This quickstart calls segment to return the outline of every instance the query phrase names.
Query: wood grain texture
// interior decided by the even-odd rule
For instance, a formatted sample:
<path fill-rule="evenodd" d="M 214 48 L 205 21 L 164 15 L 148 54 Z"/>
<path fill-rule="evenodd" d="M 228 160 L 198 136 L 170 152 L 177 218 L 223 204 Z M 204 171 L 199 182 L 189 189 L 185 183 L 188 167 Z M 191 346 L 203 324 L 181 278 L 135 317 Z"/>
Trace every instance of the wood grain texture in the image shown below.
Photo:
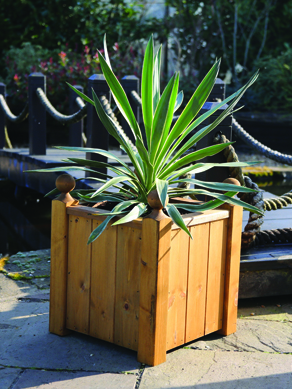
<path fill-rule="evenodd" d="M 228 219 L 214 222 L 210 222 L 209 256 L 208 267 L 207 290 L 206 309 L 205 330 L 205 334 L 209 334 L 222 328 L 223 314 L 224 289 L 225 273 L 226 249 L 227 230 L 228 224 Z"/>
<path fill-rule="evenodd" d="M 190 213 L 188 214 L 182 215 L 182 217 L 186 225 L 189 227 L 196 225 L 210 222 L 229 218 L 229 210 L 219 209 L 214 209 L 216 210 L 212 210 L 201 212 Z M 176 224 L 172 224 L 172 229 L 179 229 L 179 228 Z"/>
<path fill-rule="evenodd" d="M 90 335 L 106 341 L 113 342 L 114 338 L 114 315 L 116 275 L 117 240 L 117 226 L 112 227 L 110 223 L 99 238 L 92 243 L 91 279 L 90 310 Z M 102 223 L 100 221 L 93 220 L 92 228 L 94 229 Z"/>
<path fill-rule="evenodd" d="M 168 303 L 167 332 L 167 350 L 177 347 L 185 343 L 186 310 L 187 292 L 188 265 L 189 249 L 189 244 L 190 238 L 183 230 L 172 230 L 171 235 L 171 246 L 170 255 L 169 276 Z"/>
<path fill-rule="evenodd" d="M 81 205 L 79 205 L 72 207 L 68 208 L 68 214 L 83 217 L 90 219 L 102 221 L 106 218 L 103 214 L 111 211 L 95 208 L 89 207 Z M 142 218 L 137 218 L 131 222 L 127 223 L 127 226 L 130 227 L 137 229 L 142 229 Z M 113 222 L 119 218 L 122 218 L 117 216 L 116 218 L 111 221 Z"/>
<path fill-rule="evenodd" d="M 89 332 L 89 312 L 90 290 L 91 256 L 91 245 L 86 245 L 92 228 L 90 219 L 69 215 L 69 235 L 68 262 L 67 295 L 67 328 L 83 333 L 88 334 Z"/>
<path fill-rule="evenodd" d="M 141 265 L 140 299 L 139 322 L 139 330 L 138 361 L 153 366 L 163 363 L 166 359 L 166 345 L 167 323 L 168 299 L 169 273 L 170 244 L 171 238 L 171 219 L 167 218 L 160 221 L 156 221 L 150 218 L 144 218 L 142 228 L 142 254 Z"/>
<path fill-rule="evenodd" d="M 114 336 L 114 343 L 134 350 L 138 350 L 139 306 L 140 264 L 141 258 L 141 230 L 130 228 L 126 225 L 118 226 L 117 249 L 116 282 L 115 309 Z"/>
<path fill-rule="evenodd" d="M 67 288 L 68 244 L 68 217 L 66 212 L 71 203 L 66 204 L 57 200 L 53 200 L 52 203 L 51 230 L 51 261 L 50 265 L 51 269 L 50 274 L 50 303 L 49 326 L 49 331 L 58 335 L 63 336 L 67 334 L 66 325 Z"/>
<path fill-rule="evenodd" d="M 210 224 L 206 223 L 191 227 L 190 231 L 194 240 L 190 240 L 189 257 L 188 286 L 187 301 L 186 332 L 185 341 L 188 342 L 203 336 L 205 332 L 206 288 L 207 290 L 207 274 L 209 250 L 209 244 Z"/>
<path fill-rule="evenodd" d="M 243 212 L 242 208 L 238 206 L 226 205 L 230 210 L 230 217 L 228 225 L 226 261 L 225 282 L 225 287 L 223 315 L 223 321 L 222 328 L 219 332 L 224 335 L 228 335 L 232 333 L 236 332 L 237 315 L 238 305 L 239 278 L 240 270 L 240 259 L 241 241 L 242 219 Z"/>

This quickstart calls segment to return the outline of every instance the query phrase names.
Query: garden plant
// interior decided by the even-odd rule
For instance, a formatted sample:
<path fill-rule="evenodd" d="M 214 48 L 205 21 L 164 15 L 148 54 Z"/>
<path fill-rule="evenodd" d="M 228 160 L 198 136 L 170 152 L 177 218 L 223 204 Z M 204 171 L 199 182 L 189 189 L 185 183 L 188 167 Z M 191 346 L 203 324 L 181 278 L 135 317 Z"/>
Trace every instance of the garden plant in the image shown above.
<path fill-rule="evenodd" d="M 179 90 L 179 74 L 175 72 L 162 93 L 160 93 L 161 46 L 154 54 L 154 44 L 152 35 L 146 48 L 142 72 L 141 89 L 142 111 L 146 137 L 142 136 L 141 129 L 133 113 L 126 95 L 112 69 L 105 39 L 104 40 L 104 56 L 98 52 L 101 69 L 108 84 L 117 107 L 128 123 L 135 137 L 135 147 L 118 131 L 114 122 L 105 112 L 97 95 L 92 90 L 93 100 L 70 85 L 85 101 L 95 106 L 97 114 L 107 130 L 119 143 L 121 148 L 128 156 L 134 168 L 130 167 L 116 155 L 106 150 L 92 148 L 56 146 L 62 150 L 96 153 L 119 162 L 119 167 L 107 163 L 71 157 L 64 161 L 77 164 L 61 168 L 43 169 L 42 172 L 82 170 L 88 172 L 97 173 L 94 169 L 107 168 L 112 174 L 103 174 L 103 178 L 91 177 L 102 185 L 96 190 L 74 190 L 74 196 L 87 203 L 96 203 L 102 201 L 113 203 L 113 209 L 106 214 L 106 218 L 90 235 L 88 243 L 92 242 L 102 234 L 110 220 L 115 217 L 120 216 L 112 225 L 126 223 L 150 213 L 151 209 L 148 203 L 149 197 L 156 193 L 164 210 L 176 224 L 188 234 L 190 233 L 184 222 L 179 210 L 195 212 L 213 209 L 225 203 L 241 206 L 255 213 L 261 212 L 255 207 L 232 197 L 238 192 L 254 192 L 249 188 L 223 183 L 205 182 L 195 179 L 182 178 L 187 172 L 199 173 L 215 167 L 247 166 L 249 163 L 232 162 L 228 163 L 203 163 L 198 161 L 204 158 L 220 152 L 231 143 L 215 145 L 199 150 L 187 153 L 188 150 L 232 113 L 244 92 L 254 83 L 258 76 L 258 71 L 246 85 L 207 112 L 200 116 L 198 114 L 213 88 L 219 70 L 220 60 L 216 60 L 214 64 L 194 93 L 175 123 L 172 125 L 173 115 L 183 102 L 183 92 Z M 171 203 L 171 198 L 191 195 L 207 195 L 214 198 L 204 203 Z M 217 110 L 228 103 L 228 107 L 210 124 L 197 131 L 195 129 Z M 195 184 L 195 188 L 186 189 L 177 187 L 180 182 Z"/>

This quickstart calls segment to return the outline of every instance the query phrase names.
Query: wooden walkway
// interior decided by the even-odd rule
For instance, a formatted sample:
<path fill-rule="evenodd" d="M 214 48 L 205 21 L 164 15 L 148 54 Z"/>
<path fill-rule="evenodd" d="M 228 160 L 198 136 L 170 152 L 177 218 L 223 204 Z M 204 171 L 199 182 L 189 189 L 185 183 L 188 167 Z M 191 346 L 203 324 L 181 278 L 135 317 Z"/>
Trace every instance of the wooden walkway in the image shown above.
<path fill-rule="evenodd" d="M 285 295 L 292 294 L 292 244 L 260 246 L 244 251 L 241 256 L 239 298 L 245 298 L 266 296 Z M 292 228 L 292 205 L 275 211 L 266 212 L 263 225 L 261 226 L 261 230 L 267 230 L 287 228 Z M 248 219 L 248 212 L 244 210 L 243 223 L 243 229 L 246 224 Z M 275 198 L 276 196 L 268 192 L 264 192 L 264 198 Z"/>
<path fill-rule="evenodd" d="M 66 166 L 71 165 L 67 162 L 63 162 L 62 160 L 72 157 L 79 158 L 85 158 L 85 153 L 81 152 L 73 152 L 57 149 L 47 149 L 47 155 L 29 155 L 28 149 L 10 149 L 5 150 L 0 150 L 0 176 L 7 177 L 17 185 L 35 190 L 40 193 L 45 194 L 55 188 L 55 179 L 62 173 L 22 173 L 25 171 L 30 170 L 43 169 L 62 166 Z M 79 181 L 76 186 L 79 189 L 94 187 L 92 181 Z M 122 155 L 120 150 L 111 150 L 112 153 L 117 155 L 121 160 L 127 163 L 130 162 L 127 155 Z M 86 177 L 83 171 L 75 171 L 71 173 L 75 178 L 80 179 Z M 109 159 L 109 163 L 113 164 L 117 164 L 116 161 Z"/>

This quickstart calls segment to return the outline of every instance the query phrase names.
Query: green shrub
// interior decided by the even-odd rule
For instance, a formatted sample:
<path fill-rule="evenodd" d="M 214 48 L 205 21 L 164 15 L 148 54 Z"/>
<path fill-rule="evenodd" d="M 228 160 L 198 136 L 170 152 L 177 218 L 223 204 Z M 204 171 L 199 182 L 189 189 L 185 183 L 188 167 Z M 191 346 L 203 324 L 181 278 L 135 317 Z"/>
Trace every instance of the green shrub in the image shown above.
<path fill-rule="evenodd" d="M 7 53 L 5 60 L 5 64 L 7 76 L 1 80 L 7 85 L 7 92 L 10 97 L 10 102 L 13 105 L 19 102 L 24 103 L 27 101 L 28 79 L 29 74 L 33 72 L 41 72 L 46 76 L 47 92 L 48 97 L 56 109 L 63 112 L 68 110 L 69 89 L 65 82 L 69 82 L 73 85 L 82 85 L 87 92 L 87 80 L 92 74 L 101 73 L 97 51 L 85 45 L 81 54 L 65 48 L 60 51 L 58 49 L 51 51 L 30 43 L 23 43 L 21 48 L 16 48 L 12 47 Z M 125 75 L 135 75 L 140 77 L 140 72 L 142 57 L 142 52 L 138 43 L 129 46 L 126 52 L 121 51 L 118 43 L 115 43 L 111 50 L 111 54 L 113 63 L 113 67 L 119 78 Z"/>
<path fill-rule="evenodd" d="M 275 112 L 283 111 L 288 112 L 291 110 L 292 96 L 292 49 L 286 42 L 285 46 L 286 50 L 280 55 L 274 58 L 271 54 L 256 62 L 256 66 L 261 69 L 261 74 L 255 86 L 254 90 L 256 97 L 254 104 L 255 108 L 262 110 L 267 110 Z"/>

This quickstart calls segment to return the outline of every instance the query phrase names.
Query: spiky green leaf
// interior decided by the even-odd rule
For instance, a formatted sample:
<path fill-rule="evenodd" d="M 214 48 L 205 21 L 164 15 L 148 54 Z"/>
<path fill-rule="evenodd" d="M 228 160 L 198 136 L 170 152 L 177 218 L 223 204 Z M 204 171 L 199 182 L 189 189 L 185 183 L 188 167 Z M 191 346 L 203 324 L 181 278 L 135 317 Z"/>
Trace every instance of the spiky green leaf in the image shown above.
<path fill-rule="evenodd" d="M 142 111 L 145 130 L 148 148 L 150 147 L 151 141 L 151 133 L 153 118 L 153 71 L 154 65 L 153 42 L 153 36 L 151 35 L 146 48 L 142 70 L 141 91 Z"/>
<path fill-rule="evenodd" d="M 155 184 L 156 182 L 156 187 L 160 201 L 165 209 L 167 196 L 168 188 L 168 181 L 157 179 L 156 178 Z"/>
<path fill-rule="evenodd" d="M 113 225 L 117 225 L 129 222 L 134 220 L 144 214 L 147 209 L 147 205 L 142 203 L 136 205 L 127 215 L 114 222 Z"/>
<path fill-rule="evenodd" d="M 191 239 L 194 239 L 193 238 L 190 232 L 185 224 L 183 219 L 176 207 L 172 204 L 168 204 L 166 208 L 169 215 L 175 224 L 177 225 L 190 236 Z"/>

